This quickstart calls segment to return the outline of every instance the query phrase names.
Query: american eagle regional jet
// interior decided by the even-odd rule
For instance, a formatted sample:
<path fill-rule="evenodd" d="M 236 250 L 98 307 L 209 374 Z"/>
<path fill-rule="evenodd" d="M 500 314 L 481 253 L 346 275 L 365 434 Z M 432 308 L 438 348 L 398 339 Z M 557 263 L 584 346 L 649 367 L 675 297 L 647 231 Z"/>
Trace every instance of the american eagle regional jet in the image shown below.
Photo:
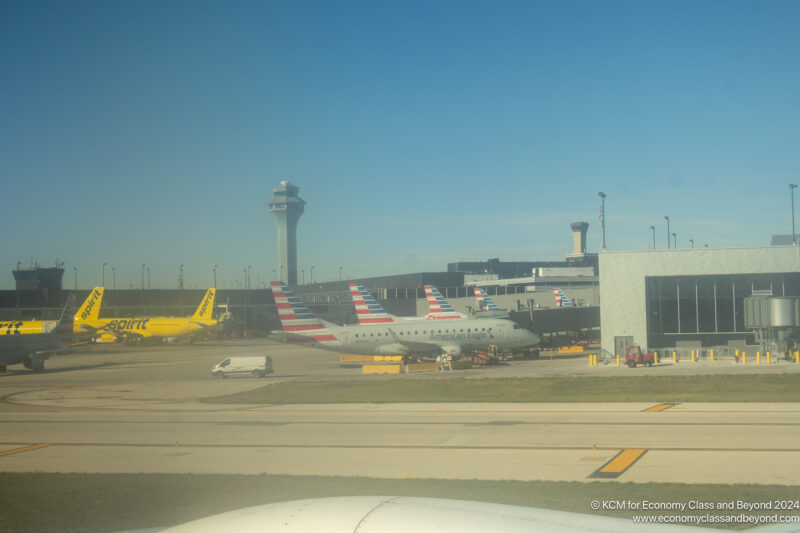
<path fill-rule="evenodd" d="M 365 355 L 382 354 L 437 355 L 448 353 L 455 356 L 474 349 L 484 349 L 489 345 L 495 345 L 501 350 L 531 346 L 540 342 L 539 336 L 527 330 L 510 320 L 496 319 L 445 321 L 421 319 L 414 321 L 407 321 L 354 326 L 340 326 L 321 320 L 313 315 L 307 306 L 282 282 L 272 281 L 270 285 L 284 333 L 284 339 L 288 342 L 306 342 L 315 347 L 338 352 Z"/>

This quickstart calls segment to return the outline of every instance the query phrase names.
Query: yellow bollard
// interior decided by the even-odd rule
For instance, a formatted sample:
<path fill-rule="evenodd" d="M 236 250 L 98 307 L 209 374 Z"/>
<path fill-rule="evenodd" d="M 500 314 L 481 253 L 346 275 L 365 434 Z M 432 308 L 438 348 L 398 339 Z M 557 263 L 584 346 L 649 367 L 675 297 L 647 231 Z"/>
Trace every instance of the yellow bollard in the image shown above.
<path fill-rule="evenodd" d="M 744 351 L 742 351 L 742 363 L 745 364 L 746 364 L 746 352 Z"/>
<path fill-rule="evenodd" d="M 658 351 L 654 352 L 654 365 L 658 365 Z"/>
<path fill-rule="evenodd" d="M 692 363 L 695 363 L 696 361 L 695 355 L 695 351 L 693 348 L 691 351 L 691 359 Z"/>
<path fill-rule="evenodd" d="M 761 361 L 761 356 L 760 351 L 757 351 L 757 355 L 756 364 L 759 365 L 760 365 Z"/>
<path fill-rule="evenodd" d="M 674 351 L 672 352 L 673 358 L 673 363 L 676 364 L 677 364 L 677 356 L 676 351 Z"/>
<path fill-rule="evenodd" d="M 710 351 L 710 359 L 713 363 L 714 359 L 714 351 L 712 348 Z"/>
<path fill-rule="evenodd" d="M 766 355 L 766 364 L 769 365 L 770 365 L 770 352 L 768 351 Z"/>
<path fill-rule="evenodd" d="M 620 357 L 617 353 L 616 358 L 616 365 L 619 366 L 620 366 Z"/>
<path fill-rule="evenodd" d="M 593 354 L 589 354 L 589 365 L 592 366 L 593 366 Z"/>
<path fill-rule="evenodd" d="M 796 351 L 795 354 L 795 360 L 796 364 L 800 364 L 800 351 Z"/>

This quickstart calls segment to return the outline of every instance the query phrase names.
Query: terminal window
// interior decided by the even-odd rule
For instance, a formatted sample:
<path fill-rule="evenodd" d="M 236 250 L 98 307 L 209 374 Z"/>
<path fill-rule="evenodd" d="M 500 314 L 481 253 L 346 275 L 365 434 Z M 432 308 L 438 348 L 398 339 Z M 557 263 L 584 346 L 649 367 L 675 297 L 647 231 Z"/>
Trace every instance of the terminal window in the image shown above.
<path fill-rule="evenodd" d="M 754 291 L 771 291 L 773 296 L 800 296 L 800 273 L 778 273 L 774 274 L 753 274 L 731 275 L 651 277 L 646 278 L 647 331 L 649 336 L 667 336 L 674 340 L 676 335 L 699 334 L 747 334 L 751 332 L 744 327 L 744 299 L 752 295 Z"/>

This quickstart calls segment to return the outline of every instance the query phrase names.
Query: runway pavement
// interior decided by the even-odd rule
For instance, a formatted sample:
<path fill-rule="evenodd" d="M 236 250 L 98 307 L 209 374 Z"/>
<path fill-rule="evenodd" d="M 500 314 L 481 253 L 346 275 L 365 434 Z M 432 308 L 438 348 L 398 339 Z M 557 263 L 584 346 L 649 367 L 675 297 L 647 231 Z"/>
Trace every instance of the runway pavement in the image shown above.
<path fill-rule="evenodd" d="M 600 479 L 641 482 L 800 484 L 800 404 L 668 404 L 647 412 L 656 404 L 638 403 L 546 404 L 233 405 L 199 403 L 198 398 L 227 394 L 282 380 L 360 379 L 360 368 L 340 365 L 335 354 L 260 341 L 246 341 L 216 345 L 137 348 L 112 347 L 50 359 L 47 373 L 34 373 L 14 367 L 0 378 L 0 472 L 67 472 L 300 474 L 416 478 L 548 480 L 589 481 Z M 229 355 L 258 355 L 271 354 L 277 373 L 265 379 L 247 378 L 215 379 L 210 376 L 210 366 Z M 541 375 L 570 371 L 590 376 L 594 368 L 576 360 L 522 362 L 497 369 L 478 369 L 456 374 L 472 377 L 498 377 L 516 371 L 516 375 Z M 631 373 L 630 369 L 604 367 L 596 373 Z"/>

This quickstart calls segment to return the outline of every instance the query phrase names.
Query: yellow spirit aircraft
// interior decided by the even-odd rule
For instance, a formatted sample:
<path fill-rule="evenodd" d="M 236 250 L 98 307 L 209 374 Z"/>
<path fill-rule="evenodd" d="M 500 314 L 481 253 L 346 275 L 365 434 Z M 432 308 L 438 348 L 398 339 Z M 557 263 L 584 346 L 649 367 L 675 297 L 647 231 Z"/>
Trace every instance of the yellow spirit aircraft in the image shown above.
<path fill-rule="evenodd" d="M 57 321 L 2 321 L 0 324 L 0 335 L 36 334 L 47 333 L 54 327 Z"/>
<path fill-rule="evenodd" d="M 26 368 L 36 371 L 44 371 L 44 361 L 54 354 L 68 352 L 74 340 L 75 336 L 73 332 L 74 308 L 72 304 L 74 297 L 70 295 L 62 312 L 60 320 L 55 322 L 55 327 L 48 331 L 33 331 L 29 327 L 25 333 L 8 333 L 0 338 L 0 373 L 5 372 L 7 365 L 22 363 Z"/>
<path fill-rule="evenodd" d="M 215 288 L 208 289 L 194 314 L 190 317 L 142 317 L 120 318 L 98 318 L 103 294 L 103 287 L 95 287 L 75 317 L 75 332 L 85 332 L 94 331 L 100 333 L 110 333 L 127 342 L 138 342 L 144 340 L 162 340 L 168 338 L 189 338 L 203 331 L 216 326 L 219 322 L 213 315 L 215 296 Z"/>
<path fill-rule="evenodd" d="M 95 333 L 98 328 L 90 327 L 88 324 L 97 320 L 99 316 L 100 300 L 102 299 L 103 287 L 96 287 L 89 295 L 83 303 L 74 317 L 73 325 L 74 333 Z M 19 320 L 17 321 L 4 321 L 0 322 L 0 335 L 39 334 L 50 333 L 56 326 L 59 321 L 53 320 Z"/>

